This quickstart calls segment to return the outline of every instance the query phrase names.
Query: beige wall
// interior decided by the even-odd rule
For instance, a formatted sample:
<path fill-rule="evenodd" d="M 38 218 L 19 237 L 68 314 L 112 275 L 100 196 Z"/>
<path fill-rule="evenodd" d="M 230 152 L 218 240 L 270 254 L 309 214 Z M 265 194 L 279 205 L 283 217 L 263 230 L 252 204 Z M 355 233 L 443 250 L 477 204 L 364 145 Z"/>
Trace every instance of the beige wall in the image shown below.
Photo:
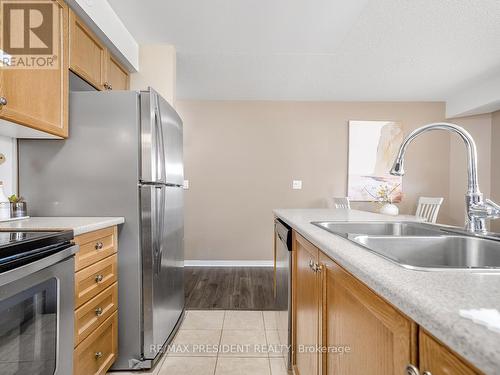
<path fill-rule="evenodd" d="M 464 198 L 467 188 L 467 167 L 466 148 L 462 140 L 456 135 L 452 135 L 450 139 L 449 172 L 449 182 L 450 186 L 447 198 L 449 202 L 449 208 L 450 224 L 463 226 L 465 219 L 465 209 Z M 449 120 L 452 122 L 465 128 L 473 137 L 477 145 L 478 155 L 478 172 L 480 188 L 486 198 L 490 197 L 491 193 L 491 155 L 492 145 L 491 141 L 492 129 L 492 118 L 491 114 L 486 114 Z"/>
<path fill-rule="evenodd" d="M 139 72 L 131 74 L 130 83 L 131 90 L 140 90 L 145 89 L 149 86 L 153 87 L 159 93 L 173 106 L 175 106 L 176 72 L 176 51 L 174 46 L 163 44 L 150 44 L 146 45 L 140 45 L 139 54 Z"/>
<path fill-rule="evenodd" d="M 186 260 L 272 260 L 272 208 L 325 207 L 327 197 L 346 195 L 347 177 L 348 120 L 394 120 L 402 122 L 407 132 L 426 123 L 443 120 L 445 111 L 444 103 L 415 103 L 303 102 L 177 101 L 177 108 L 185 123 L 185 177 L 190 180 L 190 188 L 186 193 L 186 215 L 185 230 Z M 414 142 L 408 150 L 404 188 L 406 196 L 401 206 L 402 212 L 414 212 L 417 195 L 446 196 L 449 188 L 448 168 L 450 149 L 450 137 L 447 133 L 437 132 L 432 136 Z M 440 220 L 446 222 L 450 220 L 447 201 L 440 214 Z M 303 190 L 291 190 L 292 179 L 302 179 Z"/>

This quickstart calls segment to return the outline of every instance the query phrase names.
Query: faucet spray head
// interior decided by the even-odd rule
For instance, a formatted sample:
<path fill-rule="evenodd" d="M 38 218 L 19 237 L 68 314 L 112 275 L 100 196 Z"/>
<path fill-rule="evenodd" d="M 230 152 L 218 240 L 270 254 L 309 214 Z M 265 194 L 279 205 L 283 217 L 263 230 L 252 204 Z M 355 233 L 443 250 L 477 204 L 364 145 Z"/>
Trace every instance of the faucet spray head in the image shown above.
<path fill-rule="evenodd" d="M 400 157 L 398 157 L 395 161 L 390 171 L 390 174 L 396 176 L 404 176 L 405 172 L 404 167 L 404 159 L 403 159 Z"/>

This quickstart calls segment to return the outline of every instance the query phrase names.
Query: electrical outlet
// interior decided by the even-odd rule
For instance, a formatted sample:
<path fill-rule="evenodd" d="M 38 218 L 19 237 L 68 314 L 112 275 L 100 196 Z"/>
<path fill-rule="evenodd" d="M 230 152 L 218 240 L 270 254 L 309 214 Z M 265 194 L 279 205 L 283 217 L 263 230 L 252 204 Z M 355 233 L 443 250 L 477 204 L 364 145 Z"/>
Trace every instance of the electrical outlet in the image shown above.
<path fill-rule="evenodd" d="M 292 183 L 292 189 L 295 190 L 301 190 L 302 188 L 302 180 L 293 180 Z"/>
<path fill-rule="evenodd" d="M 183 183 L 183 189 L 188 190 L 189 188 L 189 180 L 184 180 Z"/>

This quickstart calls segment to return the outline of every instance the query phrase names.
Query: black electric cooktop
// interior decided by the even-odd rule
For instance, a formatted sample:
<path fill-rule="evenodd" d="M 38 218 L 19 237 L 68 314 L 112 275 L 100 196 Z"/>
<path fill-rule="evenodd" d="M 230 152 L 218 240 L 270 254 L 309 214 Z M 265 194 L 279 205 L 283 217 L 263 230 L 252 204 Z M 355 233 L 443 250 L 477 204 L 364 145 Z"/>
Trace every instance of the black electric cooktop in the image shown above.
<path fill-rule="evenodd" d="M 27 264 L 42 258 L 46 257 L 63 250 L 71 246 L 74 236 L 72 231 L 45 232 L 27 231 L 0 231 L 0 272 L 4 272 L 11 269 Z"/>

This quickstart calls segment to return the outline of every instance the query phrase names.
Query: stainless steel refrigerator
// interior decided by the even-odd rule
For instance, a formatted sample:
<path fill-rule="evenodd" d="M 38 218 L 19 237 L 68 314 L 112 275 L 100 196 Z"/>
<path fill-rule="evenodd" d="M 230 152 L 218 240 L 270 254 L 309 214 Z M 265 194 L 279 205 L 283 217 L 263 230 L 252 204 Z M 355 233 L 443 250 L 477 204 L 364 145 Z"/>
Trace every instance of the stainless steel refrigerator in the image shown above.
<path fill-rule="evenodd" d="M 66 140 L 19 140 L 19 192 L 28 202 L 30 216 L 124 216 L 125 223 L 119 230 L 118 252 L 119 308 L 119 354 L 113 369 L 150 368 L 179 326 L 184 310 L 183 242 L 184 238 L 183 213 L 183 128 L 181 119 L 172 107 L 153 89 L 145 91 L 70 92 L 70 137 Z"/>

